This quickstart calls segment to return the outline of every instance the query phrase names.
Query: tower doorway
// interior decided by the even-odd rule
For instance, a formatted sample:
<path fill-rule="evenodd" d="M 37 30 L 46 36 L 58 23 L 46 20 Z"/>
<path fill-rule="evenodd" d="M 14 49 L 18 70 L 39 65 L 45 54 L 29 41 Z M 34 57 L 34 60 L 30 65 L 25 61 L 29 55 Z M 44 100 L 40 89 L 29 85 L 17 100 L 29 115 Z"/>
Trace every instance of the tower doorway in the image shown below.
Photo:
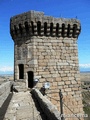
<path fill-rule="evenodd" d="M 24 65 L 23 64 L 19 64 L 19 79 L 24 79 Z"/>
<path fill-rule="evenodd" d="M 27 75 L 28 73 L 28 88 L 33 88 L 33 78 L 34 76 L 32 71 L 28 71 Z"/>

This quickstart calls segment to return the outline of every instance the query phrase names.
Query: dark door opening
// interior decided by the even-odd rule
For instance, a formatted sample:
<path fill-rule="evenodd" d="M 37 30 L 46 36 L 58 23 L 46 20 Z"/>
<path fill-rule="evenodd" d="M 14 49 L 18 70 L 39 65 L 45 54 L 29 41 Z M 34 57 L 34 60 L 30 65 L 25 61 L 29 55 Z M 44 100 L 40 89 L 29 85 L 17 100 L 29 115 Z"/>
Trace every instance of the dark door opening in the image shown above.
<path fill-rule="evenodd" d="M 34 72 L 30 71 L 28 73 L 28 86 L 29 88 L 33 88 L 33 73 Z"/>
<path fill-rule="evenodd" d="M 24 65 L 23 64 L 19 64 L 19 79 L 24 79 Z"/>

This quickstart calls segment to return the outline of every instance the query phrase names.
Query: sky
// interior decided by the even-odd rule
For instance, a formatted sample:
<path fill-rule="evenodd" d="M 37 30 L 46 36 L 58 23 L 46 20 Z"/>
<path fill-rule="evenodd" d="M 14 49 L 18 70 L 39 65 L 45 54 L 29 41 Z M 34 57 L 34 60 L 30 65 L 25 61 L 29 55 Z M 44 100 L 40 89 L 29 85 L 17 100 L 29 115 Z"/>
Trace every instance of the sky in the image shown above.
<path fill-rule="evenodd" d="M 79 61 L 80 71 L 90 71 L 90 0 L 0 0 L 0 74 L 2 74 L 13 73 L 14 63 L 14 43 L 10 35 L 10 17 L 14 16 L 15 15 L 23 13 L 31 10 L 42 11 L 46 14 L 45 15 L 56 17 L 69 18 L 76 18 L 80 20 L 81 24 L 81 33 L 78 38 L 78 51 Z"/>

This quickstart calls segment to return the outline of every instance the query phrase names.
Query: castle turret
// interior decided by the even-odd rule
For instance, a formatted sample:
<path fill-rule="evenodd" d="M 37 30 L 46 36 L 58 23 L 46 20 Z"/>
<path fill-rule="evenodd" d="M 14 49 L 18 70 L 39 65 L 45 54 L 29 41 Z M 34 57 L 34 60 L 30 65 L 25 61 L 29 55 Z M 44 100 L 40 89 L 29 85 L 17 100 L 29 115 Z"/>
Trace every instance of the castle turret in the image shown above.
<path fill-rule="evenodd" d="M 12 17 L 10 21 L 10 30 L 12 38 L 15 42 L 15 40 L 23 39 L 21 40 L 26 39 L 28 39 L 33 36 L 43 36 L 60 37 L 77 38 L 79 34 L 81 29 L 80 22 L 78 20 L 74 19 L 68 19 L 60 18 L 56 18 L 49 16 L 45 16 L 43 12 L 29 11 L 31 12 L 28 12 Z"/>
<path fill-rule="evenodd" d="M 27 88 L 31 88 L 35 87 L 40 90 L 46 85 L 48 84 L 49 86 L 47 90 L 46 91 L 49 98 L 55 105 L 57 105 L 58 109 L 60 108 L 59 101 L 57 101 L 51 98 L 54 98 L 58 100 L 59 100 L 59 89 L 61 89 L 63 94 L 63 100 L 66 105 L 68 105 L 71 110 L 75 113 L 83 113 L 83 109 L 81 97 L 80 77 L 79 73 L 78 54 L 77 43 L 77 39 L 79 35 L 81 30 L 81 26 L 79 20 L 75 19 L 53 18 L 55 17 L 50 16 L 46 16 L 43 12 L 30 11 L 25 13 L 12 17 L 10 21 L 10 32 L 15 44 L 15 55 L 14 53 L 15 61 L 15 67 L 14 71 L 15 75 L 15 82 L 19 85 Z M 71 113 L 65 105 L 64 107 L 64 113 L 68 114 L 72 114 Z"/>

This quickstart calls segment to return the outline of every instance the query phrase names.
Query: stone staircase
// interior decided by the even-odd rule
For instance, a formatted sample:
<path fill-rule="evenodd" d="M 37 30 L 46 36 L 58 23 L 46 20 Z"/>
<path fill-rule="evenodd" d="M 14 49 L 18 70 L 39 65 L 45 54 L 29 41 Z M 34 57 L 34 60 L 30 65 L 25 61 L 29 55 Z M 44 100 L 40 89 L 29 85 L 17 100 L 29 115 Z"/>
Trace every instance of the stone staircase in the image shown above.
<path fill-rule="evenodd" d="M 5 115 L 3 120 L 48 120 L 47 118 L 42 111 L 39 106 L 37 107 L 35 107 L 39 104 L 34 101 L 33 100 L 33 99 L 30 92 L 28 91 L 26 92 L 18 92 L 16 93 L 14 92 L 11 100 Z"/>
<path fill-rule="evenodd" d="M 13 91 L 18 92 L 22 92 L 22 91 L 26 92 L 29 88 L 26 88 L 26 85 L 24 81 L 22 81 L 18 80 L 18 81 L 13 83 L 13 89 L 12 87 Z"/>

